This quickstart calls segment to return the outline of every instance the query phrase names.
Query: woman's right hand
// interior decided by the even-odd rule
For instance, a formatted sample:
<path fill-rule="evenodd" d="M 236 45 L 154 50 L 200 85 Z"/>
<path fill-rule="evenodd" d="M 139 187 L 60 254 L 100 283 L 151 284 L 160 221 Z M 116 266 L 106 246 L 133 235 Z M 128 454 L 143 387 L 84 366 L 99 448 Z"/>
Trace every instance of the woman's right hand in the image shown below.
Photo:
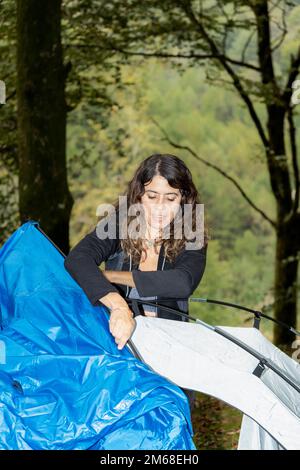
<path fill-rule="evenodd" d="M 115 337 L 115 341 L 118 345 L 118 349 L 122 349 L 125 345 L 132 334 L 136 326 L 136 322 L 133 317 L 133 313 L 127 305 L 112 307 L 110 312 L 109 327 L 111 334 Z"/>

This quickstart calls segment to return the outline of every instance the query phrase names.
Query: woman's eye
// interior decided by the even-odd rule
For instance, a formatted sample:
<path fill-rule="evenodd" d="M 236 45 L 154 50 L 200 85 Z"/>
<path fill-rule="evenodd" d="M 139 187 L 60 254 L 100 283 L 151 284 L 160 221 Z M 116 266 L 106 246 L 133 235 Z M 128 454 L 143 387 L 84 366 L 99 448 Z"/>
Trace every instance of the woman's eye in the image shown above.
<path fill-rule="evenodd" d="M 173 202 L 176 200 L 176 196 L 175 198 L 167 198 L 168 201 Z M 148 194 L 148 199 L 156 199 L 156 196 L 149 196 Z"/>
<path fill-rule="evenodd" d="M 173 202 L 176 200 L 176 197 L 172 197 L 174 198 L 167 198 L 168 201 Z"/>

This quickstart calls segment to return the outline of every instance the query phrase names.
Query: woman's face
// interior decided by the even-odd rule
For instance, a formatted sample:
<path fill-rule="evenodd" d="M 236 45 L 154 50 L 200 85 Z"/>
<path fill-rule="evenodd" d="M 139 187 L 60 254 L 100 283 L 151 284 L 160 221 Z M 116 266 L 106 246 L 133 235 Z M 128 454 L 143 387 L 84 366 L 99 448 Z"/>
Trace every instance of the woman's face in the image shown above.
<path fill-rule="evenodd" d="M 179 189 L 171 187 L 168 182 L 167 179 L 159 175 L 153 177 L 150 183 L 144 184 L 145 192 L 141 199 L 145 212 L 146 219 L 149 226 L 155 229 L 162 229 L 172 221 L 176 214 L 180 206 L 181 198 L 181 194 Z"/>

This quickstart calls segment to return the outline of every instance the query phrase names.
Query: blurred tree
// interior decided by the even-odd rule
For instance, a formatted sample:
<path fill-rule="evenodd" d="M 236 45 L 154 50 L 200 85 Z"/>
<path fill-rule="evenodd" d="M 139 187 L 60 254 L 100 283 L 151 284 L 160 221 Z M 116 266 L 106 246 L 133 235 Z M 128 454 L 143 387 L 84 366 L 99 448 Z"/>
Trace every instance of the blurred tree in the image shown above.
<path fill-rule="evenodd" d="M 16 134 L 17 123 L 16 114 L 15 59 L 15 26 L 12 20 L 15 16 L 15 2 L 5 0 L 0 0 L 0 53 L 1 57 L 0 68 L 0 79 L 4 81 L 6 86 L 6 98 L 5 103 L 0 104 L 0 206 L 0 243 L 4 242 L 9 235 L 16 229 L 19 223 L 18 204 L 18 164 Z"/>
<path fill-rule="evenodd" d="M 73 2 L 49 2 L 43 4 L 37 1 L 19 2 L 15 0 L 0 0 L 0 48 L 1 52 L 0 79 L 5 81 L 7 88 L 6 104 L 0 105 L 1 112 L 0 141 L 0 243 L 4 242 L 9 235 L 23 222 L 29 218 L 39 220 L 41 226 L 66 253 L 69 248 L 69 220 L 73 199 L 69 191 L 67 181 L 67 168 L 69 176 L 87 166 L 92 166 L 93 162 L 88 162 L 88 153 L 84 148 L 66 163 L 66 120 L 69 113 L 69 124 L 83 126 L 82 121 L 76 122 L 77 115 L 70 113 L 79 105 L 84 111 L 84 121 L 93 120 L 106 129 L 112 108 L 118 108 L 118 104 L 111 99 L 111 89 L 122 87 L 119 61 L 112 58 L 111 52 L 101 50 L 96 57 L 81 50 L 68 48 L 68 40 L 78 33 L 73 27 L 73 23 L 76 18 Z M 123 135 L 122 125 L 114 134 L 115 148 L 121 157 L 123 146 L 119 145 Z M 87 8 L 80 9 L 81 30 L 87 29 L 91 18 L 85 14 Z M 108 155 L 102 154 L 104 168 L 110 164 Z M 34 26 L 27 28 L 27 20 L 31 24 L 30 18 L 34 19 Z M 61 43 L 61 33 L 64 37 L 64 48 Z M 17 126 L 19 130 L 17 143 Z"/>
<path fill-rule="evenodd" d="M 17 78 L 18 120 L 19 194 L 20 217 L 22 223 L 29 219 L 38 220 L 42 228 L 57 245 L 67 254 L 69 247 L 69 221 L 73 200 L 68 188 L 66 164 L 66 116 L 67 108 L 65 98 L 65 82 L 68 69 L 64 67 L 61 42 L 61 0 L 46 0 L 42 2 L 38 0 L 17 0 Z"/>

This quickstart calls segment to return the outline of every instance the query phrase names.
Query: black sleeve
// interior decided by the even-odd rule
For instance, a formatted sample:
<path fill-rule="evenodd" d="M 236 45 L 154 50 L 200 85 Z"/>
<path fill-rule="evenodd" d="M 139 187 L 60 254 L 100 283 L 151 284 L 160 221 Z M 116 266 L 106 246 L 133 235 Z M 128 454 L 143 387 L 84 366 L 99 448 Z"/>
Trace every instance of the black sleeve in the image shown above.
<path fill-rule="evenodd" d="M 206 264 L 207 245 L 200 249 L 194 250 L 183 250 L 176 259 L 173 268 L 161 271 L 146 271 L 132 270 L 132 274 L 139 296 L 143 297 L 150 296 L 155 296 L 175 298 L 187 298 L 192 294 L 200 282 L 204 272 Z"/>
<path fill-rule="evenodd" d="M 116 239 L 110 238 L 101 239 L 97 234 L 97 225 L 92 232 L 88 233 L 68 254 L 64 261 L 64 265 L 66 269 L 82 288 L 93 306 L 98 303 L 98 300 L 110 292 L 115 292 L 119 293 L 118 289 L 109 282 L 98 267 L 102 262 L 107 260 L 110 255 L 116 252 L 119 241 L 118 218 L 117 212 L 116 220 L 117 224 L 116 235 Z M 104 224 L 104 230 L 107 231 L 108 225 L 107 218 L 100 220 L 99 226 Z"/>

